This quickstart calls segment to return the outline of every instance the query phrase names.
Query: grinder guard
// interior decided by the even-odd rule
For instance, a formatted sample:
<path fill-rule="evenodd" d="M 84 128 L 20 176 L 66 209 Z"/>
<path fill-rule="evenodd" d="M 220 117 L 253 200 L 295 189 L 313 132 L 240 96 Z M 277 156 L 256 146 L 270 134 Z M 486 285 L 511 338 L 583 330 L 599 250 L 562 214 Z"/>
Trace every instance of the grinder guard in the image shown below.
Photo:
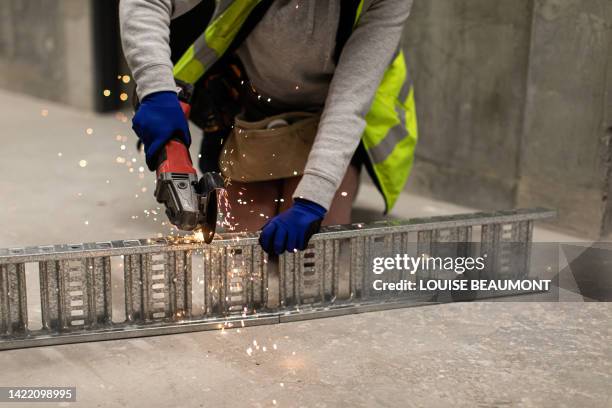
<path fill-rule="evenodd" d="M 224 188 L 225 188 L 223 178 L 217 173 L 205 173 L 198 183 L 197 191 L 200 195 L 200 219 L 199 223 L 201 225 L 205 243 L 210 243 L 213 239 L 216 230 L 219 199 L 219 195 Z"/>
<path fill-rule="evenodd" d="M 157 184 L 155 194 L 157 201 L 165 205 L 167 215 L 171 223 L 181 230 L 192 231 L 198 227 L 202 228 L 205 242 L 210 243 L 213 239 L 216 228 L 218 209 L 218 191 L 224 188 L 223 180 L 219 174 L 213 173 L 206 173 L 198 182 L 195 174 L 163 172 L 158 175 Z"/>

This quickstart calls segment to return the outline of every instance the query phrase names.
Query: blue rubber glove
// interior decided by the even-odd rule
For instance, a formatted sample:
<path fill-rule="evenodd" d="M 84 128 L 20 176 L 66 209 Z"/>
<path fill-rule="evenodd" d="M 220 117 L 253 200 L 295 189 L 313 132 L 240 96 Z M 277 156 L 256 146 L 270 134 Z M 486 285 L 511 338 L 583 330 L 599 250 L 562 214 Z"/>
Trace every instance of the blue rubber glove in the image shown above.
<path fill-rule="evenodd" d="M 286 251 L 292 252 L 295 250 L 304 250 L 313 234 L 317 232 L 326 213 L 325 209 L 316 203 L 306 200 L 300 199 L 296 199 L 292 207 L 268 221 L 263 227 L 259 238 L 259 242 L 263 249 L 269 254 L 275 254 L 279 255 Z"/>
<path fill-rule="evenodd" d="M 177 138 L 184 142 L 188 148 L 191 143 L 189 129 L 185 115 L 180 105 L 176 92 L 168 91 L 163 91 L 147 95 L 142 101 L 132 121 L 133 129 L 144 145 L 147 165 L 152 172 L 157 168 L 156 155 L 160 149 L 164 147 L 169 140 Z"/>

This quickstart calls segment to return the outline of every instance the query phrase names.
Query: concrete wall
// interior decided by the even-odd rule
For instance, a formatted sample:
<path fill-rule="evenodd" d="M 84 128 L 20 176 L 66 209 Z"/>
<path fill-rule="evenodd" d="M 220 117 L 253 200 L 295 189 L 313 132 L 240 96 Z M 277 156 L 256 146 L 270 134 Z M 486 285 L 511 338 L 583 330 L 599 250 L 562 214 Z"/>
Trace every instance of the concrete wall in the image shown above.
<path fill-rule="evenodd" d="M 417 0 L 405 36 L 411 71 L 415 79 L 421 137 L 415 168 L 409 189 L 439 198 L 485 209 L 499 209 L 520 206 L 546 206 L 560 209 L 560 218 L 555 224 L 567 230 L 592 237 L 598 237 L 612 231 L 612 205 L 607 198 L 611 188 L 611 104 L 612 2 L 597 0 Z"/>
<path fill-rule="evenodd" d="M 596 0 L 537 0 L 535 9 L 529 68 L 525 123 L 520 161 L 521 174 L 518 195 L 518 206 L 546 205 L 558 208 L 564 225 L 576 231 L 596 237 L 607 232 L 602 220 L 610 210 L 607 196 L 609 187 L 612 155 L 610 141 L 611 115 L 612 106 L 609 101 L 611 78 L 609 73 L 612 49 L 611 22 L 612 2 Z"/>
<path fill-rule="evenodd" d="M 0 5 L 0 87 L 14 91 L 68 104 L 86 109 L 93 109 L 94 100 L 93 96 L 94 76 L 91 34 L 91 1 L 79 0 L 1 0 Z"/>
<path fill-rule="evenodd" d="M 516 193 L 520 144 L 531 26 L 531 0 L 416 0 L 405 35 L 411 71 L 416 83 L 417 107 L 421 138 L 412 183 L 422 192 L 471 206 L 495 209 L 513 206 Z"/>

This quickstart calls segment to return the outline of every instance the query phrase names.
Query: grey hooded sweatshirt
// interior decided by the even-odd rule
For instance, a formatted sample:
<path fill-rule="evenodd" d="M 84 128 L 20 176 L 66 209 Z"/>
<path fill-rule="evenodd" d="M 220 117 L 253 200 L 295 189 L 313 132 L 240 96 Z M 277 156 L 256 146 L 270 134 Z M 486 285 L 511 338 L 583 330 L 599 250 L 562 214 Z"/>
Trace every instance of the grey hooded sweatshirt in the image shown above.
<path fill-rule="evenodd" d="M 360 140 L 365 124 L 365 118 L 383 74 L 397 51 L 404 25 L 409 15 L 413 0 L 366 0 L 367 7 L 362 13 L 359 23 L 345 45 L 337 65 L 334 60 L 336 36 L 340 14 L 340 0 L 275 0 L 262 19 L 237 51 L 252 85 L 263 95 L 288 110 L 322 109 L 322 116 L 317 135 L 303 176 L 293 196 L 314 201 L 328 210 Z M 154 92 L 175 90 L 170 57 L 169 28 L 171 19 L 188 11 L 203 0 L 120 0 L 120 20 L 124 53 L 137 85 L 137 92 L 140 99 Z"/>

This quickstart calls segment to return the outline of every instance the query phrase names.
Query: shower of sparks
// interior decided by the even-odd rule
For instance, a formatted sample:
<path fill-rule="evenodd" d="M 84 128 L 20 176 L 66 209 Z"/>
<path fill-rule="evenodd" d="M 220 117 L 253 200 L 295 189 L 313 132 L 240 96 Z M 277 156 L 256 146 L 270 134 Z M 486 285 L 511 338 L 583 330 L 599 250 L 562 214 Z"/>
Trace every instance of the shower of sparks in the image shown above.
<path fill-rule="evenodd" d="M 221 213 L 221 221 L 217 223 L 219 227 L 224 228 L 230 231 L 234 231 L 236 228 L 232 221 L 233 218 L 231 214 L 231 204 L 229 198 L 228 193 L 226 189 L 222 189 L 218 195 L 217 199 L 218 199 L 219 206 Z"/>

